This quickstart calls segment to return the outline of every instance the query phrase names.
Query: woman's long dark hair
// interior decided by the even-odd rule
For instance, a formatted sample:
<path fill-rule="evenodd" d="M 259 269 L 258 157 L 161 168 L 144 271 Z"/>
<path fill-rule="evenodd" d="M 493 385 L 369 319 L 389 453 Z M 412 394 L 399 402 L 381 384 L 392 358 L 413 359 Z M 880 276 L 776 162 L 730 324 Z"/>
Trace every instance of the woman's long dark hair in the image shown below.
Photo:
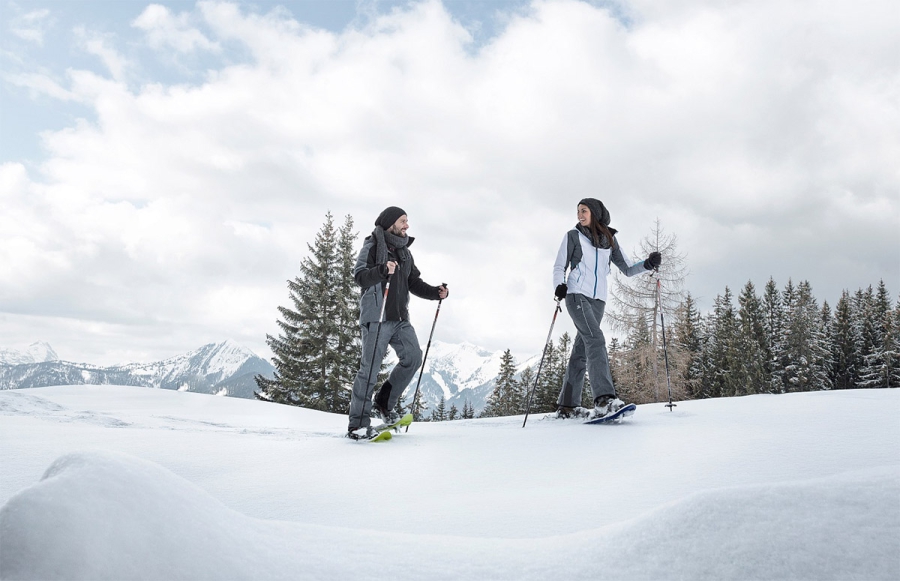
<path fill-rule="evenodd" d="M 594 245 L 598 247 L 606 247 L 602 245 L 604 236 L 610 249 L 614 248 L 615 240 L 614 242 L 613 234 L 608 227 L 600 222 L 600 217 L 591 212 L 590 230 Z"/>

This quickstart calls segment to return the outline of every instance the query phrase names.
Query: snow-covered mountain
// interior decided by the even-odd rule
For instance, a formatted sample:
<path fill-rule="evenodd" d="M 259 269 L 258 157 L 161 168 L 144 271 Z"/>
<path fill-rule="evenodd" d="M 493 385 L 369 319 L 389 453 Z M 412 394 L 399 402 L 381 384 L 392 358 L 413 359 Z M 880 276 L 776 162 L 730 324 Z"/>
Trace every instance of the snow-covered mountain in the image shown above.
<path fill-rule="evenodd" d="M 257 373 L 271 377 L 274 369 L 270 363 L 232 341 L 206 345 L 196 350 L 157 362 L 105 366 L 61 361 L 48 343 L 33 343 L 26 352 L 7 349 L 0 350 L 0 389 L 15 389 L 56 385 L 111 384 L 140 386 L 253 398 L 256 385 L 254 378 Z M 499 372 L 503 351 L 492 352 L 467 342 L 458 344 L 433 341 L 422 374 L 421 391 L 429 409 L 435 409 L 443 395 L 448 409 L 453 404 L 461 411 L 467 400 L 477 413 L 483 409 Z M 520 372 L 528 365 L 536 366 L 538 355 L 516 364 Z M 407 392 L 407 402 L 411 402 L 418 377 L 417 373 Z M 391 352 L 385 362 L 390 369 L 396 362 L 396 357 Z"/>
<path fill-rule="evenodd" d="M 21 357 L 5 359 L 0 364 L 0 389 L 12 389 L 38 387 L 53 385 L 110 384 L 139 386 L 251 398 L 256 387 L 254 377 L 259 373 L 270 377 L 274 370 L 272 365 L 249 350 L 231 341 L 225 341 L 220 343 L 208 344 L 194 351 L 154 363 L 135 363 L 117 366 L 103 367 L 89 364 L 60 361 L 48 344 L 44 353 L 52 354 L 52 359 L 46 357 L 39 361 L 36 356 L 31 362 Z M 42 353 L 41 349 L 35 349 L 34 354 Z"/>
<path fill-rule="evenodd" d="M 430 409 L 436 407 L 443 395 L 447 408 L 454 404 L 461 411 L 466 401 L 478 412 L 483 409 L 487 398 L 493 389 L 494 381 L 499 373 L 503 351 L 492 352 L 467 342 L 456 344 L 433 341 L 428 356 L 422 378 L 420 389 Z M 536 356 L 517 363 L 517 368 L 520 373 L 525 367 L 536 364 Z M 407 393 L 407 399 L 411 399 L 418 376 L 417 374 Z"/>
<path fill-rule="evenodd" d="M 58 356 L 49 344 L 45 342 L 34 342 L 26 350 L 22 351 L 11 349 L 6 349 L 0 348 L 0 365 L 17 365 L 39 363 L 58 360 Z"/>

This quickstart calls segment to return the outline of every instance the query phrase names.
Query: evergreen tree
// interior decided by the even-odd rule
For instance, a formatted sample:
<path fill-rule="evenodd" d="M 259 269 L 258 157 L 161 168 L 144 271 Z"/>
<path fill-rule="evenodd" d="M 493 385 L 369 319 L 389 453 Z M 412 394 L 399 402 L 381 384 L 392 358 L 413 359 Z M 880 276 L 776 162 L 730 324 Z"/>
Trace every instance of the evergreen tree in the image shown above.
<path fill-rule="evenodd" d="M 468 399 L 465 399 L 462 415 L 462 419 L 473 419 L 475 416 L 474 406 L 470 403 Z"/>
<path fill-rule="evenodd" d="M 833 374 L 835 363 L 831 342 L 833 321 L 832 311 L 827 301 L 823 301 L 823 305 L 820 312 L 819 321 L 821 340 L 820 348 L 822 352 L 823 362 L 822 368 L 826 376 L 824 379 L 824 389 L 834 389 Z"/>
<path fill-rule="evenodd" d="M 707 340 L 703 357 L 705 370 L 702 385 L 702 397 L 726 397 L 733 396 L 738 390 L 735 384 L 735 371 L 740 365 L 738 349 L 736 344 L 737 332 L 737 321 L 733 306 L 731 290 L 727 286 L 724 295 L 717 296 L 714 302 L 713 312 L 707 322 Z"/>
<path fill-rule="evenodd" d="M 736 370 L 737 376 L 735 380 L 736 395 L 766 393 L 771 382 L 768 364 L 772 356 L 767 350 L 769 342 L 765 334 L 765 318 L 762 302 L 756 294 L 754 284 L 749 280 L 738 298 L 739 308 L 738 313 L 739 319 L 738 330 L 739 336 L 737 340 L 738 351 L 741 355 L 741 363 Z"/>
<path fill-rule="evenodd" d="M 522 414 L 526 413 L 527 404 L 530 391 L 534 385 L 535 373 L 531 366 L 527 366 L 522 372 L 520 377 L 517 381 L 518 386 L 519 400 L 516 414 Z"/>
<path fill-rule="evenodd" d="M 458 419 L 460 414 L 458 409 L 455 404 L 451 404 L 450 410 L 449 410 L 447 419 L 449 420 L 447 421 L 452 421 Z"/>
<path fill-rule="evenodd" d="M 310 254 L 301 261 L 299 276 L 288 282 L 289 296 L 294 308 L 278 307 L 282 319 L 276 322 L 282 331 L 277 338 L 267 334 L 267 342 L 273 353 L 274 379 L 256 376 L 259 391 L 255 394 L 261 399 L 338 413 L 346 413 L 349 406 L 351 386 L 358 367 L 358 310 L 350 300 L 352 273 L 344 272 L 352 263 L 352 218 L 348 216 L 340 233 L 336 232 L 330 211 L 313 244 L 308 246 Z"/>
<path fill-rule="evenodd" d="M 860 342 L 856 336 L 857 328 L 854 323 L 853 302 L 848 291 L 844 290 L 836 306 L 831 326 L 830 342 L 832 366 L 831 377 L 831 382 L 835 389 L 851 389 L 856 387 L 859 364 L 857 346 Z"/>
<path fill-rule="evenodd" d="M 542 367 L 540 369 L 540 376 L 536 378 L 537 382 L 532 399 L 531 413 L 545 413 L 555 411 L 557 406 L 557 402 L 562 383 L 562 378 L 565 372 L 566 359 L 561 360 L 559 351 L 552 340 L 547 344 Z"/>
<path fill-rule="evenodd" d="M 440 400 L 436 409 L 432 411 L 431 421 L 446 421 L 447 419 L 446 401 L 444 395 L 442 395 Z"/>
<path fill-rule="evenodd" d="M 672 342 L 680 352 L 684 354 L 684 364 L 673 381 L 678 384 L 682 393 L 691 398 L 699 396 L 701 378 L 703 374 L 702 357 L 703 345 L 702 320 L 692 295 L 688 292 L 685 299 L 675 312 L 675 319 L 672 331 Z"/>
<path fill-rule="evenodd" d="M 864 362 L 866 376 L 863 381 L 863 387 L 890 387 L 891 379 L 895 372 L 893 368 L 896 364 L 896 355 L 891 344 L 893 328 L 893 316 L 890 297 L 883 280 L 881 280 L 876 294 L 872 297 L 870 308 L 873 326 L 873 342 L 872 352 Z"/>
<path fill-rule="evenodd" d="M 789 282 L 784 294 L 784 302 L 787 308 L 787 318 L 784 330 L 783 348 L 782 352 L 785 390 L 790 392 L 829 389 L 830 385 L 826 363 L 829 358 L 824 330 L 822 327 L 819 309 L 813 296 L 810 284 L 806 281 L 801 282 L 795 289 Z"/>
<path fill-rule="evenodd" d="M 494 388 L 487 400 L 485 409 L 482 413 L 483 417 L 508 416 L 517 414 L 520 401 L 518 385 L 514 378 L 516 371 L 514 358 L 508 348 L 501 358 L 499 373 L 494 382 Z"/>
<path fill-rule="evenodd" d="M 769 393 L 781 393 L 783 389 L 783 372 L 781 350 L 781 342 L 783 334 L 785 311 L 783 302 L 774 280 L 770 278 L 765 287 L 763 295 L 764 327 L 764 334 L 767 340 L 766 352 L 769 358 L 767 369 L 770 379 Z"/>
<path fill-rule="evenodd" d="M 420 391 L 417 400 L 413 394 L 414 401 L 410 403 L 412 413 L 415 421 L 422 421 L 422 419 L 426 417 L 426 413 L 428 406 L 423 393 Z"/>
<path fill-rule="evenodd" d="M 890 362 L 890 368 L 889 387 L 895 388 L 900 387 L 900 297 L 899 295 L 896 305 L 891 315 L 891 320 L 890 331 L 886 340 L 886 354 Z"/>
<path fill-rule="evenodd" d="M 860 367 L 856 387 L 861 388 L 877 387 L 880 381 L 879 364 L 878 360 L 879 350 L 879 325 L 877 321 L 878 316 L 876 311 L 875 296 L 871 284 L 864 292 L 861 288 L 856 294 L 854 300 L 854 325 L 856 329 L 858 359 Z"/>

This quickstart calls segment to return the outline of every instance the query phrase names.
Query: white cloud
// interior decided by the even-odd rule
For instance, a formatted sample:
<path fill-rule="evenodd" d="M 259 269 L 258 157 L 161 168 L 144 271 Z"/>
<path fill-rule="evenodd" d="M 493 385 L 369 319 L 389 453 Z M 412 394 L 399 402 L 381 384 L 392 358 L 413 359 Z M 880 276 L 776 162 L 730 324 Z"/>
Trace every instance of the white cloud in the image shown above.
<path fill-rule="evenodd" d="M 114 79 L 119 80 L 123 80 L 127 69 L 130 65 L 128 59 L 121 55 L 115 48 L 111 47 L 108 39 L 100 35 L 87 32 L 82 26 L 75 29 L 75 34 L 81 41 L 84 50 L 90 54 L 97 56 L 108 70 Z"/>
<path fill-rule="evenodd" d="M 8 22 L 9 26 L 9 31 L 18 38 L 40 45 L 42 45 L 49 25 L 50 17 L 50 11 L 47 9 L 40 9 L 13 16 Z M 13 10 L 18 6 L 12 5 Z"/>
<path fill-rule="evenodd" d="M 530 10 L 512 14 L 500 35 L 481 47 L 438 1 L 418 3 L 337 34 L 307 27 L 282 10 L 259 16 L 233 4 L 202 2 L 197 12 L 174 15 L 164 6 L 150 5 L 135 22 L 154 49 L 188 52 L 237 42 L 253 57 L 251 62 L 219 66 L 196 85 L 147 84 L 135 90 L 121 81 L 124 61 L 111 81 L 84 71 L 70 70 L 68 88 L 49 83 L 44 92 L 92 104 L 98 118 L 44 136 L 49 155 L 36 170 L 13 164 L 1 170 L 4 205 L 0 241 L 7 260 L 0 287 L 5 337 L 31 329 L 37 334 L 7 342 L 50 341 L 65 359 L 65 349 L 53 341 L 54 329 L 119 362 L 131 328 L 144 351 L 164 356 L 229 336 L 262 352 L 265 333 L 275 333 L 276 306 L 287 303 L 285 280 L 293 277 L 328 209 L 340 220 L 349 212 L 365 235 L 383 206 L 399 205 L 409 212 L 416 259 L 426 281 L 450 283 L 451 299 L 443 305 L 440 338 L 535 354 L 541 348 L 552 313 L 551 263 L 579 199 L 590 195 L 606 202 L 625 248 L 637 248 L 658 215 L 667 231 L 677 234 L 693 274 L 686 287 L 708 302 L 727 285 L 809 279 L 819 297 L 833 302 L 839 289 L 897 280 L 900 203 L 897 39 L 890 27 L 891 1 L 845 6 L 824 2 L 629 4 L 620 9 L 632 17 L 626 25 L 606 9 L 575 1 L 535 2 Z M 413 314 L 421 335 L 427 333 L 436 305 L 413 299 Z M 557 331 L 572 329 L 563 315 Z"/>
<path fill-rule="evenodd" d="M 199 50 L 216 52 L 220 50 L 219 44 L 210 40 L 198 29 L 191 24 L 192 19 L 191 14 L 186 12 L 174 16 L 166 6 L 158 4 L 150 4 L 132 23 L 131 25 L 144 31 L 150 46 L 159 49 L 170 47 L 182 53 L 189 53 Z"/>

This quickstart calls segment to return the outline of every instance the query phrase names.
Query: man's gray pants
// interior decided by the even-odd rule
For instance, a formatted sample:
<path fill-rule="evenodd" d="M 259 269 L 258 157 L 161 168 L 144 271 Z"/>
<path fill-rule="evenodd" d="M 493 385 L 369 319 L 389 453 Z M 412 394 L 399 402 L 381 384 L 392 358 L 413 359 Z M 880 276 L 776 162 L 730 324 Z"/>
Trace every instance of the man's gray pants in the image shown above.
<path fill-rule="evenodd" d="M 565 299 L 566 308 L 577 330 L 557 405 L 567 407 L 576 407 L 581 405 L 585 374 L 588 371 L 593 399 L 601 396 L 615 396 L 615 390 L 611 375 L 605 339 L 600 327 L 605 309 L 605 302 L 598 299 L 592 299 L 577 293 L 567 295 Z"/>
<path fill-rule="evenodd" d="M 377 321 L 361 326 L 362 349 L 361 364 L 353 385 L 349 417 L 349 429 L 353 430 L 370 425 L 370 415 L 375 384 L 388 346 L 392 347 L 399 359 L 388 378 L 392 388 L 388 403 L 388 409 L 393 409 L 405 389 L 409 384 L 422 362 L 422 352 L 414 329 L 408 321 L 383 321 L 379 332 Z M 370 373 L 370 366 L 373 361 L 374 350 L 374 370 Z M 379 340 L 375 346 L 376 334 Z"/>

